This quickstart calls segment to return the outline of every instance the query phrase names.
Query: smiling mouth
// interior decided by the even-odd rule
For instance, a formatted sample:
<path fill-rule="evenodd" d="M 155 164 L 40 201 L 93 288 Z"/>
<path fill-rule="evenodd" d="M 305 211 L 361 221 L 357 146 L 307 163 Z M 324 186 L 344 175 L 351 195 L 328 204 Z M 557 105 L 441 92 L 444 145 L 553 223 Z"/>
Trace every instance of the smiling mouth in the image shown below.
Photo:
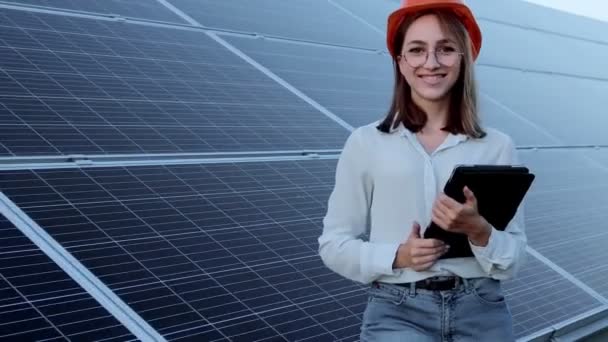
<path fill-rule="evenodd" d="M 442 79 L 446 77 L 446 74 L 435 74 L 431 75 L 418 75 L 418 77 L 427 80 L 437 80 Z"/>
<path fill-rule="evenodd" d="M 435 85 L 439 83 L 445 78 L 447 74 L 435 74 L 431 75 L 418 75 L 418 78 L 422 79 L 425 83 L 432 85 Z"/>

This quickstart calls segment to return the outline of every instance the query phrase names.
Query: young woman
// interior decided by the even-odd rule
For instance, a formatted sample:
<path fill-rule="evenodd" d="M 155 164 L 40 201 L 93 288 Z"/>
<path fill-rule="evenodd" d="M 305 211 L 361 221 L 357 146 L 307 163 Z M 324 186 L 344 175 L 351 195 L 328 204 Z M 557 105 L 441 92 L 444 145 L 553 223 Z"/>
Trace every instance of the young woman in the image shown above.
<path fill-rule="evenodd" d="M 347 140 L 337 165 L 335 186 L 329 200 L 322 234 L 319 238 L 319 253 L 326 266 L 346 278 L 370 285 L 369 296 L 361 330 L 361 341 L 514 341 L 511 313 L 501 289 L 501 280 L 513 277 L 524 261 L 526 241 L 521 208 L 504 231 L 495 230 L 478 212 L 475 195 L 468 188 L 462 189 L 467 201 L 461 204 L 440 192 L 456 164 L 518 164 L 516 151 L 510 137 L 495 129 L 482 126 L 478 117 L 474 62 L 481 48 L 481 33 L 472 13 L 462 1 L 405 0 L 403 6 L 389 16 L 387 43 L 394 62 L 395 82 L 392 104 L 385 119 L 356 129 Z M 439 259 L 450 248 L 438 240 L 422 238 L 424 229 L 432 220 L 444 230 L 466 234 L 474 257 Z"/>

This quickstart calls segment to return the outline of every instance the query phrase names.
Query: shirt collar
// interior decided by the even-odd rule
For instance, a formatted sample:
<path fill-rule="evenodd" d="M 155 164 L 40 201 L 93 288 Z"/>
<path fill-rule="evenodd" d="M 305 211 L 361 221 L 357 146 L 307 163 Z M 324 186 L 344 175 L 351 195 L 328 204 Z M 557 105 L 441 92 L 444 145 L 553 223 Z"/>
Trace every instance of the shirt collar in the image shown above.
<path fill-rule="evenodd" d="M 394 124 L 392 125 L 391 126 L 391 133 L 396 132 L 397 132 L 402 136 L 414 136 L 414 133 L 412 132 L 404 126 L 402 122 L 401 122 L 396 126 L 398 127 L 393 128 Z M 449 133 L 450 138 L 451 137 L 456 141 L 460 142 L 464 141 L 468 139 L 468 135 L 459 133 L 457 134 Z M 396 121 L 394 120 L 393 120 L 393 124 Z"/>
<path fill-rule="evenodd" d="M 445 149 L 447 149 L 455 146 L 462 142 L 464 142 L 470 138 L 465 134 L 457 133 L 459 134 L 449 133 L 444 141 L 433 153 L 433 154 Z M 417 145 L 420 145 L 415 133 L 411 131 L 404 126 L 402 122 L 400 122 L 397 127 L 393 128 L 391 125 L 391 132 L 398 132 L 399 136 L 405 137 L 413 143 Z"/>

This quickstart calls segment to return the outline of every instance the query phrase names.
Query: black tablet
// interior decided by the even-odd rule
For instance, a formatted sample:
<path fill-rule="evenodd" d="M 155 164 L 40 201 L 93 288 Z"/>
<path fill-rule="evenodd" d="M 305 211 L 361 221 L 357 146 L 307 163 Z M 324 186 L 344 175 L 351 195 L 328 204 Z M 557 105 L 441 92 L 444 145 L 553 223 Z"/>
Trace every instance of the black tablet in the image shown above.
<path fill-rule="evenodd" d="M 526 167 L 509 165 L 460 165 L 455 167 L 444 188 L 444 193 L 459 202 L 464 204 L 465 200 L 463 189 L 465 185 L 471 189 L 477 198 L 479 213 L 498 230 L 504 230 L 514 216 L 530 187 L 535 177 Z M 447 232 L 433 222 L 425 229 L 424 238 L 432 238 L 441 240 L 450 245 L 450 250 L 440 258 L 469 257 L 473 256 L 467 236 L 459 233 Z"/>

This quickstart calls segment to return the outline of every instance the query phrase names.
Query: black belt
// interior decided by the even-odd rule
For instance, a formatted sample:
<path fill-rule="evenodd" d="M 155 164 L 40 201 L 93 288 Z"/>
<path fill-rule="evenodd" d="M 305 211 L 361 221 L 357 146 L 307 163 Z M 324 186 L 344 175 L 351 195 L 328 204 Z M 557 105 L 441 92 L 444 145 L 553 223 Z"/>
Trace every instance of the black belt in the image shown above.
<path fill-rule="evenodd" d="M 419 289 L 423 289 L 433 291 L 445 291 L 454 289 L 458 287 L 462 283 L 462 279 L 459 277 L 443 277 L 441 278 L 429 278 L 415 282 L 415 288 Z M 398 283 L 393 285 L 407 287 L 411 287 L 411 283 Z"/>

